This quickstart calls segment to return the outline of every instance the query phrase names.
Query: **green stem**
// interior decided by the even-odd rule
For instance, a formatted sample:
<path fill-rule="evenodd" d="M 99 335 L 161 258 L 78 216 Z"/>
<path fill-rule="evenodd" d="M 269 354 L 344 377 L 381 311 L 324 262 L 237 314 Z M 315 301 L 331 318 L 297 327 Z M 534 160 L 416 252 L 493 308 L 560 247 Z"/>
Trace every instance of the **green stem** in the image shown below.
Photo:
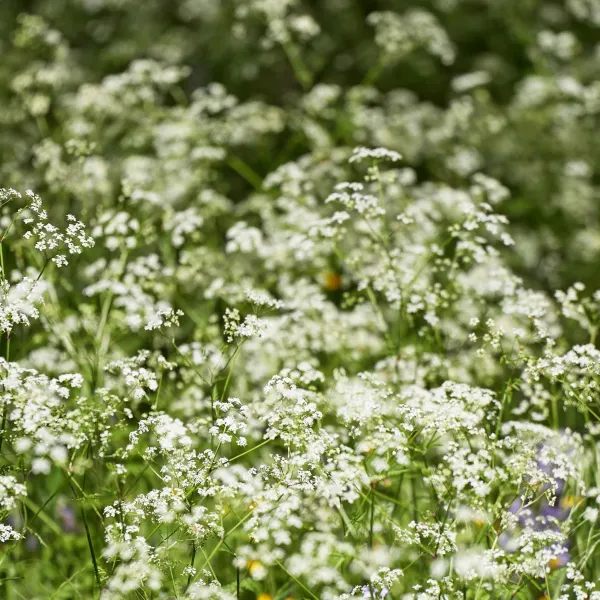
<path fill-rule="evenodd" d="M 195 559 L 196 555 L 196 545 L 195 541 L 192 541 L 192 550 L 190 560 L 190 568 L 193 568 L 194 566 Z M 187 582 L 184 591 L 187 591 L 192 581 L 192 572 L 190 572 L 188 576 Z"/>
<path fill-rule="evenodd" d="M 258 191 L 262 190 L 263 184 L 263 180 L 251 167 L 238 157 L 229 155 L 227 164 Z"/>
<path fill-rule="evenodd" d="M 292 579 L 305 591 L 315 600 L 319 600 L 317 596 L 299 580 L 295 577 L 283 566 L 281 562 L 276 559 L 275 562 L 288 576 Z"/>
<path fill-rule="evenodd" d="M 313 77 L 309 70 L 302 59 L 297 47 L 297 46 L 290 42 L 282 43 L 282 46 L 291 65 L 297 80 L 305 91 L 307 91 L 311 88 Z"/>

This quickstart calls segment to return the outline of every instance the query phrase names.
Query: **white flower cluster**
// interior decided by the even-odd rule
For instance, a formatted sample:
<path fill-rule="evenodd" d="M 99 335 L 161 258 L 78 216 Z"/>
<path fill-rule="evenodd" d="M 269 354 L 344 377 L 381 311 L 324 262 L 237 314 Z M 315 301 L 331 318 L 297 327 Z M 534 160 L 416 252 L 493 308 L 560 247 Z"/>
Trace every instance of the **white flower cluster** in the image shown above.
<path fill-rule="evenodd" d="M 41 199 L 29 190 L 25 193 L 29 199 L 28 209 L 34 216 L 24 218 L 23 222 L 31 227 L 22 235 L 26 239 L 36 239 L 35 249 L 47 256 L 53 254 L 51 260 L 59 267 L 68 265 L 67 257 L 61 252 L 65 251 L 72 255 L 81 254 L 83 248 L 93 248 L 95 239 L 85 234 L 85 225 L 70 214 L 66 217 L 70 223 L 63 232 L 55 226 L 47 222 L 48 216 L 46 211 L 42 209 Z"/>
<path fill-rule="evenodd" d="M 390 11 L 370 13 L 367 21 L 375 28 L 376 42 L 386 54 L 393 58 L 402 58 L 416 49 L 423 48 L 429 53 L 440 58 L 446 64 L 451 64 L 455 58 L 455 52 L 452 42 L 433 14 L 422 10 L 413 10 L 401 15 Z"/>
<path fill-rule="evenodd" d="M 600 18 L 597 0 L 486 3 L 463 0 L 408 0 L 377 7 L 355 1 L 262 0 L 143 2 L 132 0 L 65 0 L 20 18 L 18 3 L 2 5 L 0 87 L 0 295 L 0 551 L 0 598 L 60 598 L 222 600 L 366 599 L 437 600 L 599 600 L 600 293 L 597 274 L 600 245 L 597 121 L 600 109 L 596 31 Z"/>

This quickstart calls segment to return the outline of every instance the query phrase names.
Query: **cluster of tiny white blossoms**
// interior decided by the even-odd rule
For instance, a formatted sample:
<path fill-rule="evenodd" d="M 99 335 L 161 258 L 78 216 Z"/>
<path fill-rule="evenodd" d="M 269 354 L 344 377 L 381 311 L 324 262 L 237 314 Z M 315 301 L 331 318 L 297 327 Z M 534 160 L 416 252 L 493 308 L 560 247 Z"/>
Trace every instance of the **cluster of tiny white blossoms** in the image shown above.
<path fill-rule="evenodd" d="M 42 209 L 42 200 L 29 189 L 26 193 L 28 200 L 27 210 L 32 214 L 23 218 L 23 223 L 30 227 L 23 235 L 23 239 L 35 239 L 35 249 L 47 256 L 52 255 L 51 259 L 59 268 L 68 264 L 67 257 L 60 252 L 65 251 L 69 254 L 80 254 L 83 248 L 90 248 L 94 246 L 94 239 L 85 233 L 85 225 L 69 213 L 66 218 L 69 224 L 64 231 L 48 222 L 48 215 L 46 210 Z"/>
<path fill-rule="evenodd" d="M 367 20 L 375 29 L 375 40 L 384 53 L 395 59 L 401 58 L 406 54 L 422 48 L 431 54 L 438 57 L 445 63 L 452 63 L 456 57 L 452 42 L 433 14 L 424 10 L 414 9 L 401 15 L 390 11 L 370 13 Z"/>
<path fill-rule="evenodd" d="M 0 598 L 134 600 L 385 600 L 600 600 L 600 346 L 600 226 L 597 137 L 600 102 L 597 0 L 508 0 L 501 9 L 464 0 L 409 0 L 377 6 L 355 0 L 174 0 L 170 3 L 129 0 L 66 0 L 35 9 L 8 3 L 0 12 L 0 201 L 0 553 Z"/>

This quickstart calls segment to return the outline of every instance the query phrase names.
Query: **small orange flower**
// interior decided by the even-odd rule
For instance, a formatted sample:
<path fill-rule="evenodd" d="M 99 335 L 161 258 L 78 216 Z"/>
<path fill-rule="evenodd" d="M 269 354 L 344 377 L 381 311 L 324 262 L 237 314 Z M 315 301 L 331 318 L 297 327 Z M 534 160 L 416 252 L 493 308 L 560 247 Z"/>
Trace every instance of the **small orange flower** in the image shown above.
<path fill-rule="evenodd" d="M 555 570 L 561 567 L 561 562 L 556 558 L 552 558 L 548 563 L 548 565 L 551 570 Z"/>
<path fill-rule="evenodd" d="M 335 272 L 331 271 L 323 274 L 323 280 L 325 289 L 332 292 L 339 290 L 342 286 L 342 279 L 341 275 Z"/>

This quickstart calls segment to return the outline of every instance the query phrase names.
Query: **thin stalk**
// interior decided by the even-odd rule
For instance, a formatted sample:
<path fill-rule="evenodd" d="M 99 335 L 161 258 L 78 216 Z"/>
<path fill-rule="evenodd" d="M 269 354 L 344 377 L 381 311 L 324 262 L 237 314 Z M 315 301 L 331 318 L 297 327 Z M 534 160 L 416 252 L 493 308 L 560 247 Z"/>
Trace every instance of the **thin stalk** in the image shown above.
<path fill-rule="evenodd" d="M 196 555 L 196 545 L 195 541 L 192 541 L 192 550 L 190 560 L 190 568 L 193 569 Z M 192 572 L 190 571 L 184 591 L 185 593 L 189 587 L 192 581 Z"/>
<path fill-rule="evenodd" d="M 275 562 L 288 576 L 292 579 L 305 591 L 315 600 L 319 600 L 317 596 L 299 580 L 295 577 L 285 568 L 281 562 L 276 559 Z"/>

